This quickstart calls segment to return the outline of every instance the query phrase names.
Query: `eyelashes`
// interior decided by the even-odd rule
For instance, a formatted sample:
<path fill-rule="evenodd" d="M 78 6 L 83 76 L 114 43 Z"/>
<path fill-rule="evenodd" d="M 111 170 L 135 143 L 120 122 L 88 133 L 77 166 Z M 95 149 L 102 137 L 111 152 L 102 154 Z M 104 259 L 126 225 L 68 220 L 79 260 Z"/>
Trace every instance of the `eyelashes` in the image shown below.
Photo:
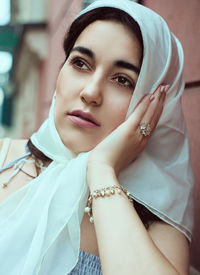
<path fill-rule="evenodd" d="M 131 79 L 125 75 L 123 74 L 120 74 L 112 76 L 112 81 L 116 83 L 115 84 L 123 88 L 130 89 L 133 91 L 135 87 L 135 82 Z M 76 57 L 69 58 L 69 62 L 72 66 L 74 68 L 77 70 L 82 71 L 92 71 L 92 68 L 85 59 L 81 58 L 76 56 Z"/>
<path fill-rule="evenodd" d="M 74 66 L 73 67 L 77 68 L 81 70 L 91 70 L 89 66 L 85 60 L 81 58 L 77 57 L 73 57 L 75 58 L 70 58 L 69 61 L 70 64 Z"/>
<path fill-rule="evenodd" d="M 119 76 L 118 76 L 112 79 L 118 80 L 116 82 L 118 85 L 133 89 L 134 89 L 135 85 L 127 78 L 121 75 Z"/>

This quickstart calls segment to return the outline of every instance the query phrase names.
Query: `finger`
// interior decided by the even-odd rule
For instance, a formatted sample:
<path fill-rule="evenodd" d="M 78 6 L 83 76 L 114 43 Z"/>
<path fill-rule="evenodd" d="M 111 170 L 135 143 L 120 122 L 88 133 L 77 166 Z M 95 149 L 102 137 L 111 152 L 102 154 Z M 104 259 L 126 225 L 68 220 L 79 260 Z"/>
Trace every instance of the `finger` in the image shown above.
<path fill-rule="evenodd" d="M 164 86 L 162 86 L 161 89 L 161 95 L 158 102 L 157 101 L 157 105 L 154 113 L 153 113 L 149 122 L 150 123 L 152 128 L 154 129 L 156 127 L 159 120 L 163 111 L 164 104 L 166 96 L 166 92 L 167 92 L 170 86 L 168 85 Z M 163 87 L 163 91 L 162 89 Z"/>
<path fill-rule="evenodd" d="M 161 89 L 160 92 L 155 93 L 155 97 L 154 99 L 149 106 L 149 107 L 144 116 L 141 123 L 150 123 L 153 128 L 160 117 L 161 113 L 162 113 L 163 105 L 165 100 L 166 94 L 166 92 L 161 92 Z M 162 87 L 161 88 L 162 90 Z"/>
<path fill-rule="evenodd" d="M 158 106 L 157 110 L 154 114 L 151 120 L 151 122 L 150 122 L 153 128 L 154 129 L 155 129 L 158 123 L 163 111 L 165 99 L 166 96 L 163 96 L 162 99 L 159 100 L 161 101 L 160 104 Z"/>
<path fill-rule="evenodd" d="M 169 89 L 169 85 L 165 85 L 167 86 L 161 86 L 155 91 L 153 95 L 153 99 L 150 104 L 142 119 L 138 128 L 138 130 L 143 137 L 150 137 L 156 127 L 157 124 L 162 113 L 164 103 L 166 95 L 166 91 Z"/>
<path fill-rule="evenodd" d="M 162 104 L 163 91 L 162 93 L 161 90 L 162 86 L 160 86 L 154 93 L 151 98 L 151 102 L 141 121 L 141 123 L 150 123 L 156 112 L 157 114 L 159 106 L 160 105 Z"/>
<path fill-rule="evenodd" d="M 150 97 L 152 96 L 149 94 L 148 94 L 142 98 L 142 99 L 138 104 L 131 115 L 129 117 L 126 122 L 131 124 L 133 129 L 136 129 L 138 126 L 140 122 L 148 108 L 151 102 Z"/>
<path fill-rule="evenodd" d="M 132 130 L 132 134 L 133 133 L 135 132 L 136 136 L 138 139 L 138 140 L 142 141 L 143 139 L 144 132 L 142 130 L 140 126 L 142 121 L 144 121 L 143 119 L 146 113 L 149 112 L 149 107 L 151 111 L 150 105 L 153 103 L 151 103 L 155 98 L 157 102 L 158 101 L 160 96 L 160 87 L 158 87 L 154 93 L 155 94 L 149 94 L 144 97 L 138 104 L 133 112 L 128 119 L 127 122 L 130 126 Z M 155 110 L 155 107 L 154 108 Z"/>

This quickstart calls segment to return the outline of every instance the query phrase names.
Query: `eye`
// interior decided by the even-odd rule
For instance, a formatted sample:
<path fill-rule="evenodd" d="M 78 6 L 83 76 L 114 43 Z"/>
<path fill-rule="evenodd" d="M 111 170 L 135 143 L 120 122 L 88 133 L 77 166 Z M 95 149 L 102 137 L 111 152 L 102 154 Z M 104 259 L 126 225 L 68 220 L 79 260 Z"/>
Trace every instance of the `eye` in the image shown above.
<path fill-rule="evenodd" d="M 128 88 L 134 88 L 135 85 L 130 80 L 124 76 L 118 76 L 113 79 L 117 82 L 118 85 L 124 86 Z"/>
<path fill-rule="evenodd" d="M 69 60 L 70 64 L 71 64 L 75 67 L 82 70 L 88 70 L 89 68 L 89 67 L 86 62 L 82 59 L 80 58 L 76 57 L 74 58 L 73 58 Z"/>

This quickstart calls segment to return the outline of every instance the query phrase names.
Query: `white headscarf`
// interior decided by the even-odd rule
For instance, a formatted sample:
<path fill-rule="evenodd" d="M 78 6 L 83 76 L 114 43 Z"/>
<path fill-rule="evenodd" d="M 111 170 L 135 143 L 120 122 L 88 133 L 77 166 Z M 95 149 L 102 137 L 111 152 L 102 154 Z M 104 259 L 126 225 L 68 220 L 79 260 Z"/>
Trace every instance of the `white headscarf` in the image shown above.
<path fill-rule="evenodd" d="M 135 106 L 144 94 L 153 92 L 161 84 L 171 84 L 167 96 L 164 111 L 158 125 L 147 146 L 138 159 L 120 174 L 119 179 L 121 184 L 130 191 L 135 200 L 146 206 L 153 213 L 185 234 L 187 238 L 191 239 L 193 216 L 192 200 L 191 196 L 193 181 L 189 159 L 188 142 L 181 106 L 180 97 L 184 88 L 183 73 L 183 55 L 182 48 L 178 40 L 169 30 L 164 20 L 158 15 L 147 8 L 128 0 L 100 0 L 95 2 L 78 15 L 99 7 L 115 7 L 126 12 L 136 20 L 141 29 L 144 45 L 144 57 L 140 73 L 127 115 L 131 113 Z M 1 275 L 43 275 L 68 274 L 77 263 L 80 246 L 80 225 L 88 194 L 88 188 L 86 182 L 86 166 L 89 153 L 81 153 L 77 157 L 64 146 L 55 128 L 53 111 L 54 105 L 54 99 L 48 117 L 39 130 L 31 138 L 33 144 L 53 161 L 41 175 L 16 192 L 1 205 L 0 212 L 0 265 Z"/>

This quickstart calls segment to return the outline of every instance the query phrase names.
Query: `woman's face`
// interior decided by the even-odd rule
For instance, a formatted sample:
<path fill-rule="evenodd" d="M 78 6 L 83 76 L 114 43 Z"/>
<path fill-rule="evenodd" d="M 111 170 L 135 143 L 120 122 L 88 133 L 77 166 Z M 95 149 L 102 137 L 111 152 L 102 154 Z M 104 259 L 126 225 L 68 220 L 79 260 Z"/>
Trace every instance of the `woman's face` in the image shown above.
<path fill-rule="evenodd" d="M 88 151 L 93 148 L 110 133 L 124 121 L 137 79 L 140 64 L 141 51 L 139 43 L 135 35 L 126 27 L 118 22 L 108 21 L 95 21 L 86 28 L 79 36 L 68 58 L 62 68 L 57 79 L 56 94 L 55 111 L 54 115 L 56 128 L 64 145 L 76 153 Z"/>

